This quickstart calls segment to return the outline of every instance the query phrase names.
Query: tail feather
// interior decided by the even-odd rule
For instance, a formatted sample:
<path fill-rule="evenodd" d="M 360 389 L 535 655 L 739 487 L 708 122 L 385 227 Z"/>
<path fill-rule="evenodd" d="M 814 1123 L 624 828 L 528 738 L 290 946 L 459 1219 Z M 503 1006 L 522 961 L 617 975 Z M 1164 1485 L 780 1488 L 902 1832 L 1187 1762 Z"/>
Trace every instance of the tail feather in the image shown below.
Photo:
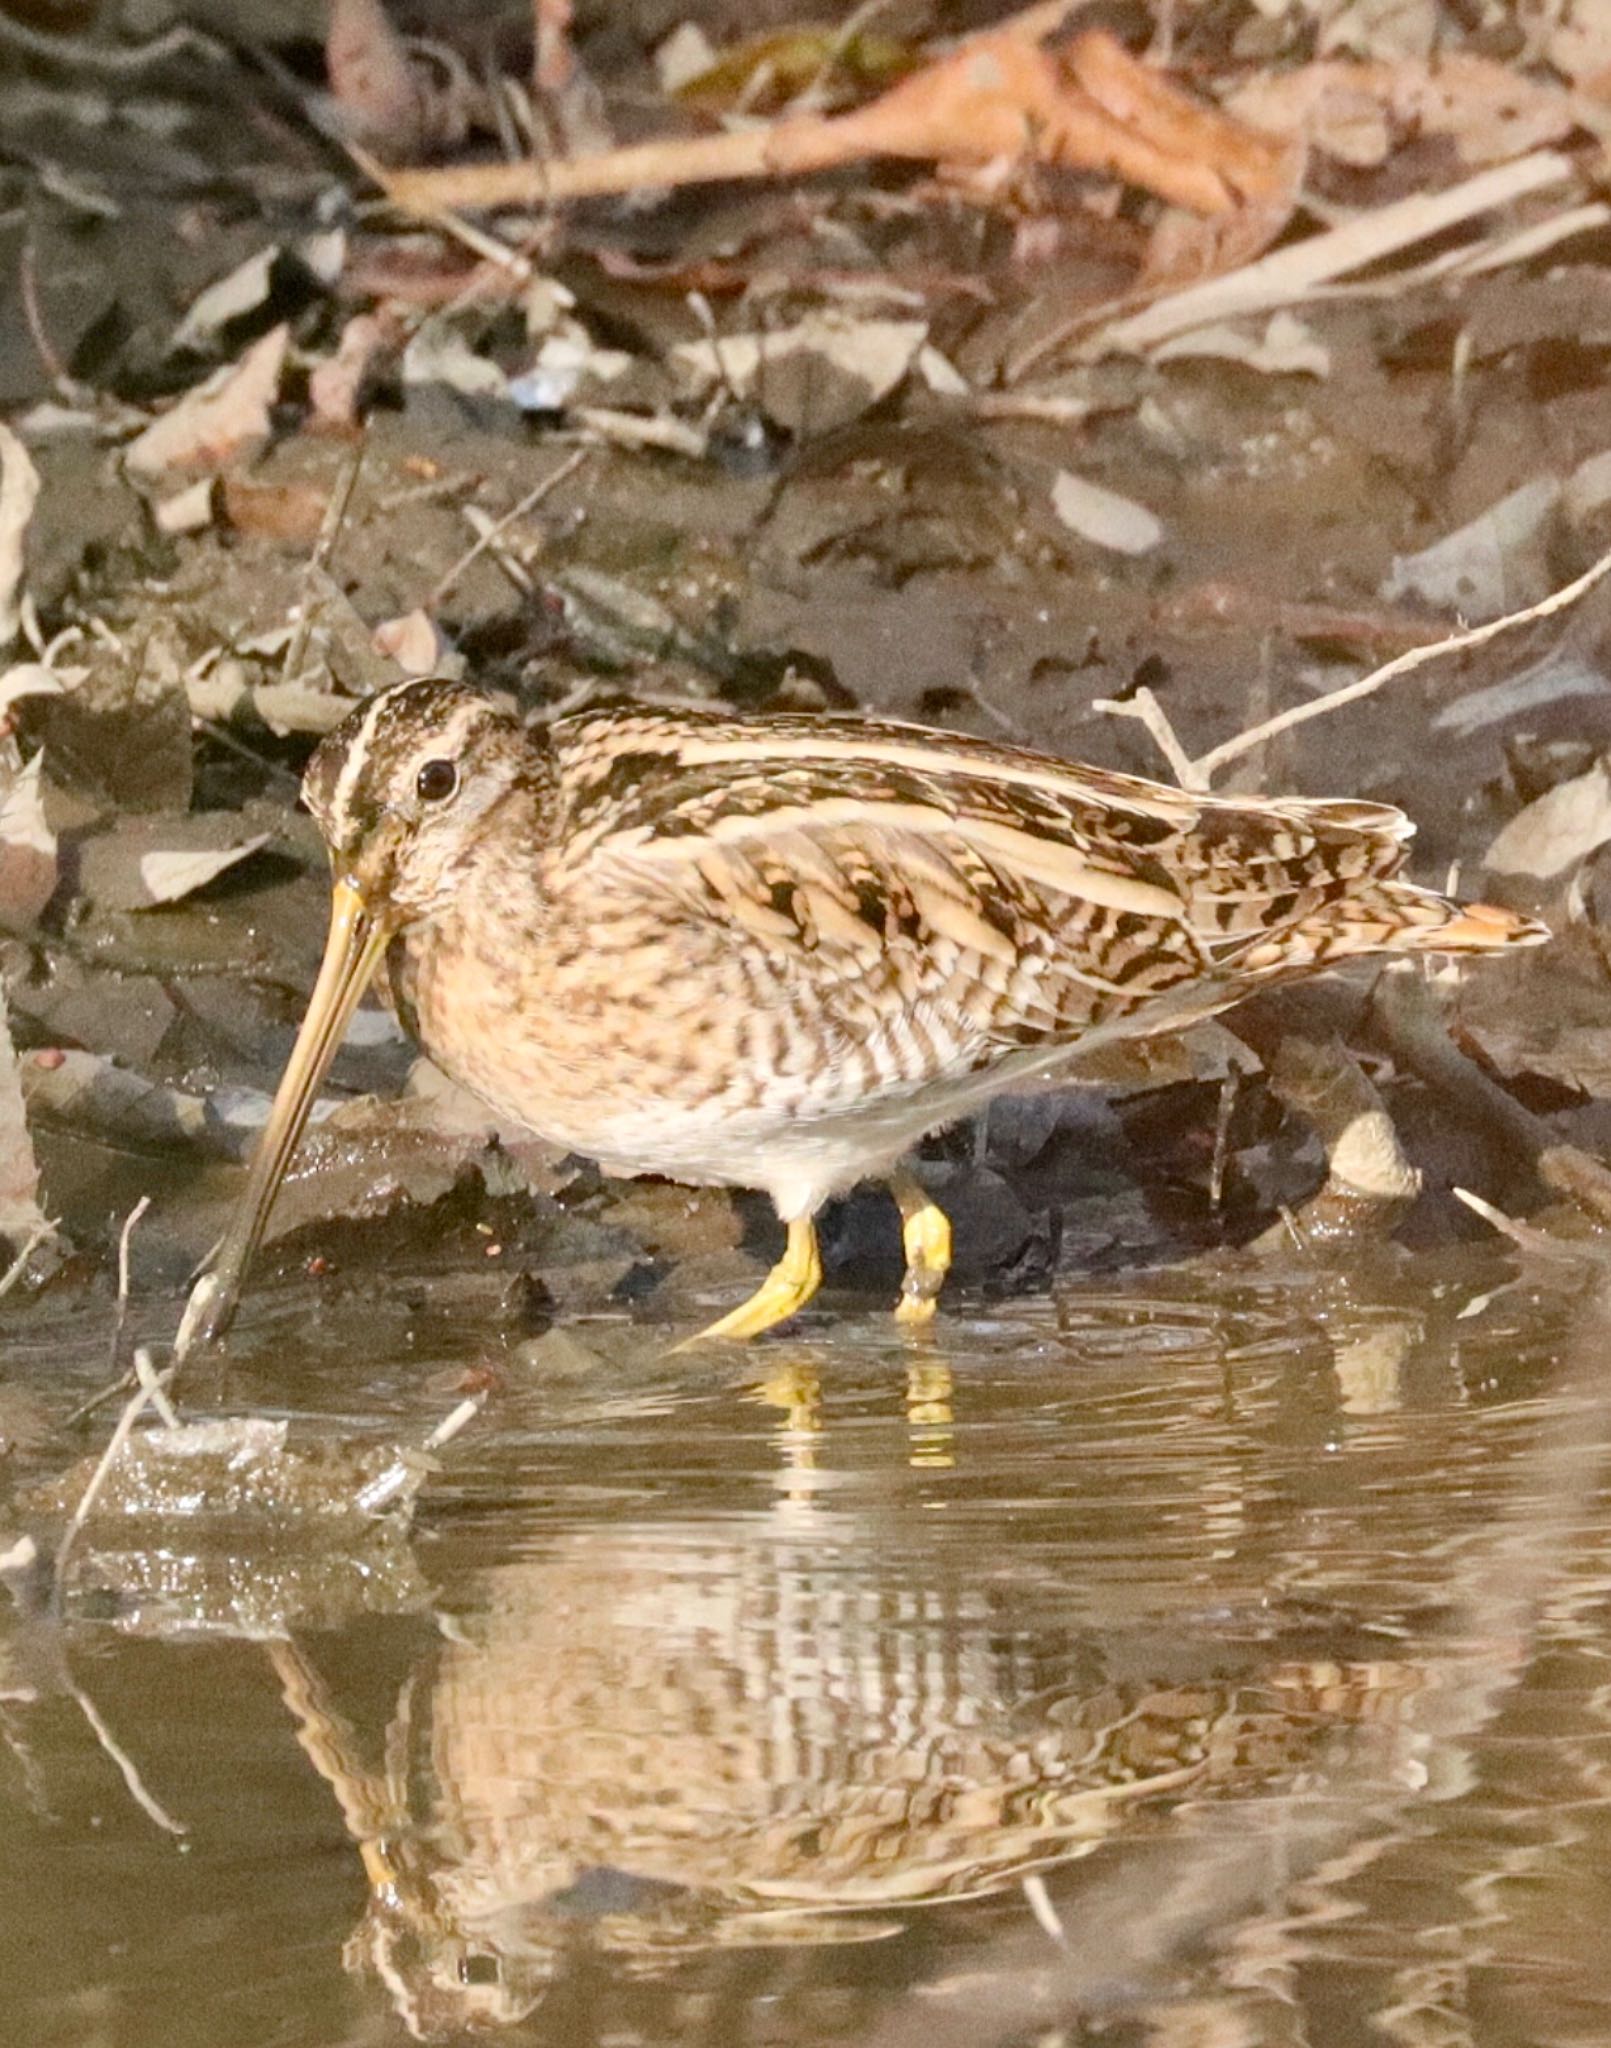
<path fill-rule="evenodd" d="M 1516 946 L 1539 944 L 1551 938 L 1550 928 L 1539 920 L 1495 905 L 1480 903 L 1448 903 L 1447 908 L 1456 913 L 1451 920 L 1419 943 L 1433 950 L 1462 953 L 1501 950 Z"/>

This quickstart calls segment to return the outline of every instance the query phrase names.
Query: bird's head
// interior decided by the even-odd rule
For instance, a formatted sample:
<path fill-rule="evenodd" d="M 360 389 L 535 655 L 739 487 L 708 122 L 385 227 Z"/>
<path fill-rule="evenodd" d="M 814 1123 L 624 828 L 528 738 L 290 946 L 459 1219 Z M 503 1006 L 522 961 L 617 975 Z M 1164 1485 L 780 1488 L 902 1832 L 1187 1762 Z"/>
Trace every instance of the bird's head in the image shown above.
<path fill-rule="evenodd" d="M 438 914 L 451 902 L 493 810 L 534 768 L 537 756 L 517 717 L 465 685 L 438 679 L 400 683 L 370 698 L 323 741 L 306 770 L 302 795 L 329 846 L 333 882 L 330 924 L 322 964 L 297 1038 L 255 1152 L 246 1189 L 214 1262 L 192 1293 L 178 1339 L 181 1359 L 193 1343 L 221 1335 L 232 1316 L 239 1288 L 324 1075 L 391 939 L 409 925 Z"/>

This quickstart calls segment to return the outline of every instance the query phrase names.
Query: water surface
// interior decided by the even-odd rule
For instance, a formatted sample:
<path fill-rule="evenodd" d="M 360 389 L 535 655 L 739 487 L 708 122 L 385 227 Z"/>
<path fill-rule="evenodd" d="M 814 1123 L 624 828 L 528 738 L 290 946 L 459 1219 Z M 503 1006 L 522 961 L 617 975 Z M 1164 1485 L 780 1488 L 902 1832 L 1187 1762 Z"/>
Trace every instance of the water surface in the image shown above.
<path fill-rule="evenodd" d="M 666 1355 L 662 1332 L 600 1320 L 511 1355 L 425 1285 L 313 1315 L 295 1294 L 260 1300 L 235 1349 L 234 1406 L 294 1412 L 309 1434 L 420 1439 L 469 1369 L 494 1359 L 500 1387 L 393 1540 L 218 1544 L 200 1567 L 185 1529 L 79 1557 L 63 1629 L 19 1600 L 0 1639 L 0 1933 L 7 2043 L 136 2048 L 323 2048 L 476 2037 L 515 2044 L 998 2043 L 1086 2039 L 1188 2043 L 1604 2041 L 1611 2026 L 1605 1780 L 1611 1769 L 1600 1364 L 1610 1354 L 1604 1310 L 1581 1281 L 1522 1282 L 1503 1253 L 1331 1272 L 1068 1287 L 1057 1300 L 958 1309 L 917 1342 L 852 1302 L 742 1356 Z M 95 1353 L 83 1329 L 18 1329 L 13 1375 L 37 1388 L 49 1362 L 92 1385 Z"/>

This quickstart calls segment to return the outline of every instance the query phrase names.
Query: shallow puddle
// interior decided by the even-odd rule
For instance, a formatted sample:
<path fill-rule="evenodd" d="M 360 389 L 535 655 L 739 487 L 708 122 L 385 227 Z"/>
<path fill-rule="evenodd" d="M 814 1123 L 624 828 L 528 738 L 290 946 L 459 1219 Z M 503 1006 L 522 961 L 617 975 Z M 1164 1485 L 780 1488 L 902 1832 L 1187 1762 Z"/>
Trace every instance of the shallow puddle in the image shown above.
<path fill-rule="evenodd" d="M 469 2036 L 526 2044 L 981 2044 L 1088 2039 L 1182 2043 L 1600 2041 L 1611 2024 L 1611 1964 L 1603 1960 L 1611 1741 L 1601 1366 L 1611 1324 L 1583 1288 L 1517 1282 L 1506 1258 L 1463 1255 L 1359 1274 L 1069 1288 L 1058 1301 L 958 1309 L 917 1344 L 856 1303 L 743 1355 L 666 1355 L 661 1332 L 600 1320 L 501 1361 L 493 1403 L 445 1455 L 407 1530 L 266 1545 L 216 1536 L 202 1564 L 184 1527 L 77 1557 L 63 1628 L 16 1598 L 0 1639 L 0 1924 L 8 2043 L 174 2048 L 330 2048 Z M 308 1434 L 422 1437 L 484 1350 L 472 1325 L 416 1303 L 321 1313 L 289 1294 L 258 1302 L 236 1346 L 235 1406 L 289 1411 Z M 13 1374 L 34 1387 L 76 1340 L 18 1329 Z"/>

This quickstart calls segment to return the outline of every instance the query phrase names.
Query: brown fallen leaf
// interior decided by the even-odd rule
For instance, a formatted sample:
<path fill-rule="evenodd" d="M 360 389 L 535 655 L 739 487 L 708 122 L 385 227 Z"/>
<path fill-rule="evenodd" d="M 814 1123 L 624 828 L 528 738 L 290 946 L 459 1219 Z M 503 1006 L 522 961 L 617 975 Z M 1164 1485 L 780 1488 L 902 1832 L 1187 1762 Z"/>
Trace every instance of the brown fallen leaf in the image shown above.
<path fill-rule="evenodd" d="M 422 607 L 411 612 L 382 622 L 375 628 L 372 643 L 376 651 L 394 661 L 405 674 L 417 676 L 441 674 L 444 660 L 451 654 L 450 644 L 435 622 Z"/>
<path fill-rule="evenodd" d="M 426 112 L 419 83 L 402 40 L 391 23 L 380 0 L 329 0 L 325 50 L 327 79 L 332 97 L 349 136 L 390 156 L 405 158 L 417 152 L 427 140 Z"/>
<path fill-rule="evenodd" d="M 313 416 L 310 425 L 328 432 L 347 433 L 358 428 L 360 396 L 375 358 L 387 339 L 386 326 L 374 315 L 360 314 L 345 322 L 335 354 L 314 367 L 309 376 L 309 396 Z"/>
<path fill-rule="evenodd" d="M 300 546 L 311 545 L 319 536 L 328 505 L 328 492 L 312 482 L 266 483 L 227 473 L 221 481 L 223 510 L 228 523 L 238 532 L 269 540 L 277 540 Z"/>
<path fill-rule="evenodd" d="M 43 754 L 36 754 L 24 767 L 0 781 L 0 925 L 13 931 L 33 926 L 54 893 L 58 878 L 57 839 L 45 819 L 41 791 Z"/>
<path fill-rule="evenodd" d="M 257 450 L 267 441 L 271 428 L 271 408 L 277 396 L 289 340 L 289 327 L 282 324 L 260 338 L 233 364 L 225 367 L 186 395 L 131 442 L 124 452 L 124 465 L 136 478 L 156 479 L 171 471 L 215 471 Z"/>
<path fill-rule="evenodd" d="M 391 172 L 369 166 L 395 205 L 420 215 L 507 205 L 540 205 L 582 197 L 721 180 L 792 177 L 884 156 L 968 167 L 1022 161 L 1112 173 L 1198 214 L 1223 214 L 1282 185 L 1290 145 L 1189 98 L 1098 30 L 1053 47 L 1042 43 L 1068 9 L 1038 7 L 1000 28 L 971 37 L 862 108 L 830 118 L 803 115 L 760 128 L 643 144 L 569 159 Z"/>

